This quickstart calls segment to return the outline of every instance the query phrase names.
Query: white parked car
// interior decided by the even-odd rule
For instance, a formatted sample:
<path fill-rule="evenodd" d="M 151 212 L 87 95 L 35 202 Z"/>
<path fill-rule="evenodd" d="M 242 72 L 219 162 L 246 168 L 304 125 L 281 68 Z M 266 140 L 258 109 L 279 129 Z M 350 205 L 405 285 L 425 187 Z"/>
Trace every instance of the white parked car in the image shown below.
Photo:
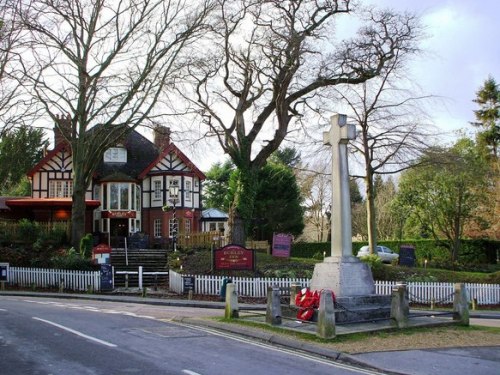
<path fill-rule="evenodd" d="M 390 248 L 383 246 L 379 245 L 375 248 L 377 248 L 377 254 L 381 259 L 383 263 L 391 263 L 394 259 L 398 260 L 399 256 L 398 254 L 393 252 Z M 357 257 L 361 257 L 369 255 L 369 246 L 364 246 L 362 247 L 361 247 L 357 255 Z"/>

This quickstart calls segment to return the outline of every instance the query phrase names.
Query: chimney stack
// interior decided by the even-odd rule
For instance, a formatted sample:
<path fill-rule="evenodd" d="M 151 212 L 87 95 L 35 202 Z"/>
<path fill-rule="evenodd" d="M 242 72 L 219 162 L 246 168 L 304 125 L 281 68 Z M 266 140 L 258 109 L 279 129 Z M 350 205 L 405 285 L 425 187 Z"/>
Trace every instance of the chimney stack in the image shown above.
<path fill-rule="evenodd" d="M 63 142 L 66 142 L 66 139 L 63 134 L 66 133 L 66 134 L 70 134 L 71 124 L 71 119 L 69 115 L 69 114 L 65 116 L 63 115 L 56 115 L 56 123 L 53 129 L 54 133 L 54 147 Z"/>
<path fill-rule="evenodd" d="M 167 147 L 170 143 L 170 128 L 161 125 L 157 125 L 154 129 L 154 143 L 156 147 L 161 150 Z"/>

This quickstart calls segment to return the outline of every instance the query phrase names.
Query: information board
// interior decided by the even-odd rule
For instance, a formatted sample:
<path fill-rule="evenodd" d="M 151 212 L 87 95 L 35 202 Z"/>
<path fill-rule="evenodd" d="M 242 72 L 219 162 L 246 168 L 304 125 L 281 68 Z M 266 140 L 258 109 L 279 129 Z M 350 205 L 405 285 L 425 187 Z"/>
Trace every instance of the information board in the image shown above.
<path fill-rule="evenodd" d="M 184 276 L 182 277 L 183 281 L 183 293 L 188 293 L 190 289 L 191 290 L 195 293 L 195 277 L 193 276 Z"/>
<path fill-rule="evenodd" d="M 241 246 L 237 245 L 227 245 L 219 249 L 215 249 L 213 258 L 214 260 L 214 270 L 255 270 L 255 251 L 252 249 L 247 249 Z"/>
<path fill-rule="evenodd" d="M 272 255 L 276 257 L 290 257 L 291 249 L 291 245 L 293 236 L 289 234 L 285 234 L 275 233 L 273 236 Z"/>
<path fill-rule="evenodd" d="M 0 281 L 4 282 L 8 282 L 8 273 L 9 263 L 0 263 Z"/>
<path fill-rule="evenodd" d="M 101 264 L 100 267 L 101 289 L 102 291 L 106 291 L 113 290 L 113 270 L 111 265 L 109 264 Z"/>

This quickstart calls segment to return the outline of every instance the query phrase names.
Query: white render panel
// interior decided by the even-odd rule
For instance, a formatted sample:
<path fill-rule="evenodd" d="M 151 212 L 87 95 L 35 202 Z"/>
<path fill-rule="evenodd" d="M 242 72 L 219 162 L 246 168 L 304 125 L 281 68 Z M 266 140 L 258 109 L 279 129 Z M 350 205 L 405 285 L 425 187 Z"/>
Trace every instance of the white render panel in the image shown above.
<path fill-rule="evenodd" d="M 167 155 L 154 166 L 151 170 L 151 172 L 174 171 L 190 171 L 190 169 L 173 151 Z"/>

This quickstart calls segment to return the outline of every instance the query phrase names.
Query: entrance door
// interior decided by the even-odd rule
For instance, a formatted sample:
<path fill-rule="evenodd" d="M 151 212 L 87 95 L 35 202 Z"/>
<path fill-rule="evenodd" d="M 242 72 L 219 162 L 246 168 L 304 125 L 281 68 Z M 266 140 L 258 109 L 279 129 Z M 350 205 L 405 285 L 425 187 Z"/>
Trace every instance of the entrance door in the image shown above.
<path fill-rule="evenodd" d="M 110 221 L 110 227 L 111 241 L 114 247 L 124 247 L 125 240 L 124 242 L 125 237 L 127 237 L 129 232 L 128 227 L 128 219 L 119 219 L 112 218 Z"/>

